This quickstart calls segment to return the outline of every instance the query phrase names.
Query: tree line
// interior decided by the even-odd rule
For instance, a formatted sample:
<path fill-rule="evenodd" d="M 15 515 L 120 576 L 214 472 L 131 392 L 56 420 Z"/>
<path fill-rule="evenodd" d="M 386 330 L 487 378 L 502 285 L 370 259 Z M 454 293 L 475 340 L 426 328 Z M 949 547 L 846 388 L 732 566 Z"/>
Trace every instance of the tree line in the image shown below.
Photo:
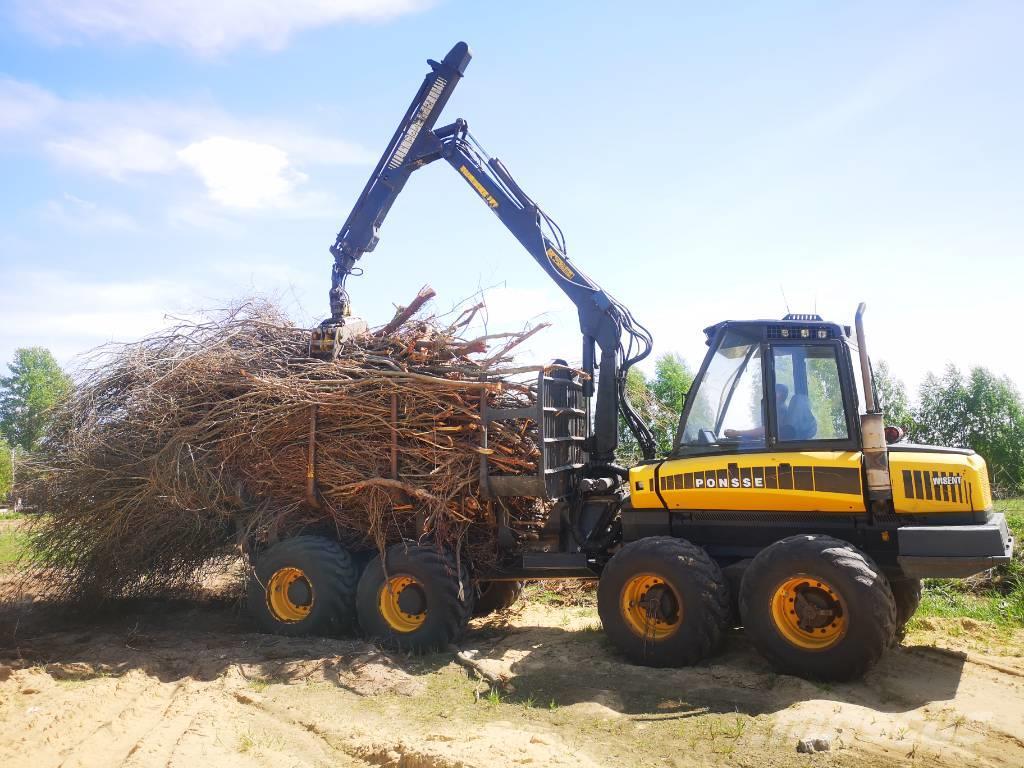
<path fill-rule="evenodd" d="M 971 448 L 987 461 L 994 492 L 1000 495 L 1018 495 L 1024 492 L 1024 403 L 1017 388 L 1008 377 L 996 375 L 984 367 L 973 367 L 966 373 L 950 363 L 941 375 L 928 372 L 919 386 L 916 403 L 911 405 L 904 383 L 893 375 L 887 363 L 883 361 L 875 369 L 874 379 L 880 395 L 887 424 L 904 428 L 910 442 L 916 443 Z"/>
<path fill-rule="evenodd" d="M 37 448 L 44 435 L 52 407 L 72 391 L 72 380 L 61 368 L 49 350 L 41 346 L 16 349 L 13 360 L 8 364 L 9 374 L 0 378 L 0 504 L 11 494 L 18 457 Z"/>

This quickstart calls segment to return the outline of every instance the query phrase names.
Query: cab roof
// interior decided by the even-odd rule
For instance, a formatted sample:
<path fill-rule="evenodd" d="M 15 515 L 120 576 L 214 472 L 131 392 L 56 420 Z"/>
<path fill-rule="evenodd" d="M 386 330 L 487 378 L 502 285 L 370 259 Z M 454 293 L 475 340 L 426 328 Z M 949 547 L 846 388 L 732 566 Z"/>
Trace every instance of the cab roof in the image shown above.
<path fill-rule="evenodd" d="M 768 340 L 793 339 L 849 338 L 851 334 L 851 327 L 825 321 L 818 314 L 787 314 L 783 319 L 725 320 L 705 328 L 706 344 L 710 346 L 715 337 L 727 328 L 734 328 L 749 335 Z M 819 331 L 824 331 L 825 336 L 820 336 Z"/>

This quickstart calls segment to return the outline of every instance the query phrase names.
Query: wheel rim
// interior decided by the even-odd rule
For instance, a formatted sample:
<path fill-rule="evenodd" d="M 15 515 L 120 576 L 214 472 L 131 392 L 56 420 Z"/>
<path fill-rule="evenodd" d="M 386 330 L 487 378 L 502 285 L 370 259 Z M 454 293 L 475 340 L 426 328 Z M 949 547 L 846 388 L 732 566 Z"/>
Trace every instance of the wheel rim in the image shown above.
<path fill-rule="evenodd" d="M 279 621 L 290 623 L 301 621 L 308 616 L 313 606 L 314 596 L 311 582 L 300 568 L 286 567 L 278 570 L 269 579 L 266 590 L 267 604 L 272 615 Z"/>
<path fill-rule="evenodd" d="M 622 590 L 620 600 L 621 612 L 631 630 L 639 636 L 654 640 L 662 640 L 674 634 L 682 624 L 683 612 L 683 603 L 678 591 L 663 578 L 653 573 L 643 573 L 634 576 L 627 581 Z"/>
<path fill-rule="evenodd" d="M 426 595 L 423 585 L 414 577 L 404 574 L 391 576 L 381 587 L 379 594 L 379 610 L 381 615 L 392 630 L 402 633 L 412 632 L 421 627 L 427 616 Z"/>
<path fill-rule="evenodd" d="M 774 591 L 771 601 L 771 612 L 774 625 L 785 640 L 801 649 L 818 651 L 828 649 L 840 641 L 847 631 L 848 619 L 845 602 L 840 593 L 828 582 L 814 577 L 801 575 L 787 578 Z"/>

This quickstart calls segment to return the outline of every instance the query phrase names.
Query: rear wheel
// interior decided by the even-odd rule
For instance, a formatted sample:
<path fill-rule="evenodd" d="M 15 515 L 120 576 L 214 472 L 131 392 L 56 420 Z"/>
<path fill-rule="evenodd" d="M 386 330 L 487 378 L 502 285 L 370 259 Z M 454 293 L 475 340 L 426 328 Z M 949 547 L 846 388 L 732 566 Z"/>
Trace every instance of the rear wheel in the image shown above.
<path fill-rule="evenodd" d="M 441 650 L 461 638 L 473 608 L 473 591 L 465 571 L 459 574 L 451 557 L 431 546 L 396 544 L 386 551 L 386 564 L 377 556 L 369 563 L 359 581 L 357 600 L 358 621 L 367 637 L 392 648 L 419 653 Z"/>
<path fill-rule="evenodd" d="M 484 616 L 507 609 L 517 602 L 523 591 L 523 582 L 517 581 L 483 581 L 479 584 L 473 612 L 474 616 Z"/>
<path fill-rule="evenodd" d="M 718 645 L 729 614 L 728 588 L 720 569 L 704 550 L 684 540 L 668 537 L 651 537 L 629 543 L 613 556 L 604 570 L 598 586 L 598 609 L 606 634 L 617 647 L 635 663 L 658 667 L 691 665 L 704 658 Z"/>
<path fill-rule="evenodd" d="M 744 574 L 740 595 L 740 610 L 746 632 L 755 646 L 776 668 L 785 673 L 825 680 L 846 680 L 862 676 L 881 656 L 896 632 L 896 605 L 887 580 L 872 559 L 848 543 L 829 537 L 813 535 L 799 535 L 778 541 L 762 550 L 754 559 Z"/>
<path fill-rule="evenodd" d="M 275 543 L 259 555 L 251 572 L 247 587 L 247 602 L 250 613 L 262 630 L 283 635 L 334 634 L 351 630 L 355 623 L 355 600 L 358 572 L 352 557 L 338 542 L 321 536 L 301 535 Z"/>
<path fill-rule="evenodd" d="M 916 611 L 920 603 L 922 592 L 922 583 L 920 579 L 895 578 L 889 581 L 896 607 L 896 616 L 897 628 L 896 639 L 901 641 L 905 633 L 905 628 L 907 623 Z"/>

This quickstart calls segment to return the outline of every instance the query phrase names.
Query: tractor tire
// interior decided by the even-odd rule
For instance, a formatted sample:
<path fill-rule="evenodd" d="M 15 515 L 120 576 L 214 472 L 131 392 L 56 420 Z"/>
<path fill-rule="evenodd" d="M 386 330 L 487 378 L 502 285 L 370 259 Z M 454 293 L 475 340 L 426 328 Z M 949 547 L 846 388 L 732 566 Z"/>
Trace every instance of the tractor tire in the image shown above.
<path fill-rule="evenodd" d="M 627 544 L 612 557 L 602 573 L 598 587 L 598 610 L 606 634 L 615 646 L 633 662 L 644 666 L 663 667 L 692 665 L 709 655 L 719 644 L 729 616 L 729 593 L 726 581 L 719 567 L 703 549 L 685 540 L 669 537 L 649 537 Z"/>
<path fill-rule="evenodd" d="M 920 603 L 922 594 L 922 583 L 920 579 L 900 578 L 892 578 L 890 584 L 896 607 L 896 624 L 897 628 L 895 638 L 896 644 L 905 637 L 906 625 L 917 609 Z"/>
<path fill-rule="evenodd" d="M 831 537 L 816 535 L 797 535 L 772 543 L 756 556 L 744 574 L 740 594 L 740 610 L 746 632 L 754 646 L 780 672 L 824 681 L 842 681 L 861 677 L 874 665 L 890 645 L 896 633 L 897 617 L 896 603 L 886 577 L 871 558 L 848 543 Z"/>
<path fill-rule="evenodd" d="M 250 613 L 262 631 L 289 636 L 310 635 L 332 635 L 350 632 L 355 626 L 355 605 L 358 570 L 350 553 L 337 542 L 321 536 L 301 535 L 280 541 L 261 552 L 251 570 L 247 586 L 247 606 Z"/>
<path fill-rule="evenodd" d="M 507 609 L 518 601 L 523 591 L 524 583 L 520 581 L 480 581 L 473 611 L 473 616 L 478 617 L 484 616 Z"/>
<path fill-rule="evenodd" d="M 359 581 L 356 603 L 359 622 L 367 638 L 393 649 L 416 653 L 428 653 L 444 649 L 461 638 L 473 610 L 474 592 L 465 569 L 459 574 L 453 558 L 434 547 L 401 543 L 390 547 L 386 553 L 386 566 L 378 555 L 368 564 Z"/>

